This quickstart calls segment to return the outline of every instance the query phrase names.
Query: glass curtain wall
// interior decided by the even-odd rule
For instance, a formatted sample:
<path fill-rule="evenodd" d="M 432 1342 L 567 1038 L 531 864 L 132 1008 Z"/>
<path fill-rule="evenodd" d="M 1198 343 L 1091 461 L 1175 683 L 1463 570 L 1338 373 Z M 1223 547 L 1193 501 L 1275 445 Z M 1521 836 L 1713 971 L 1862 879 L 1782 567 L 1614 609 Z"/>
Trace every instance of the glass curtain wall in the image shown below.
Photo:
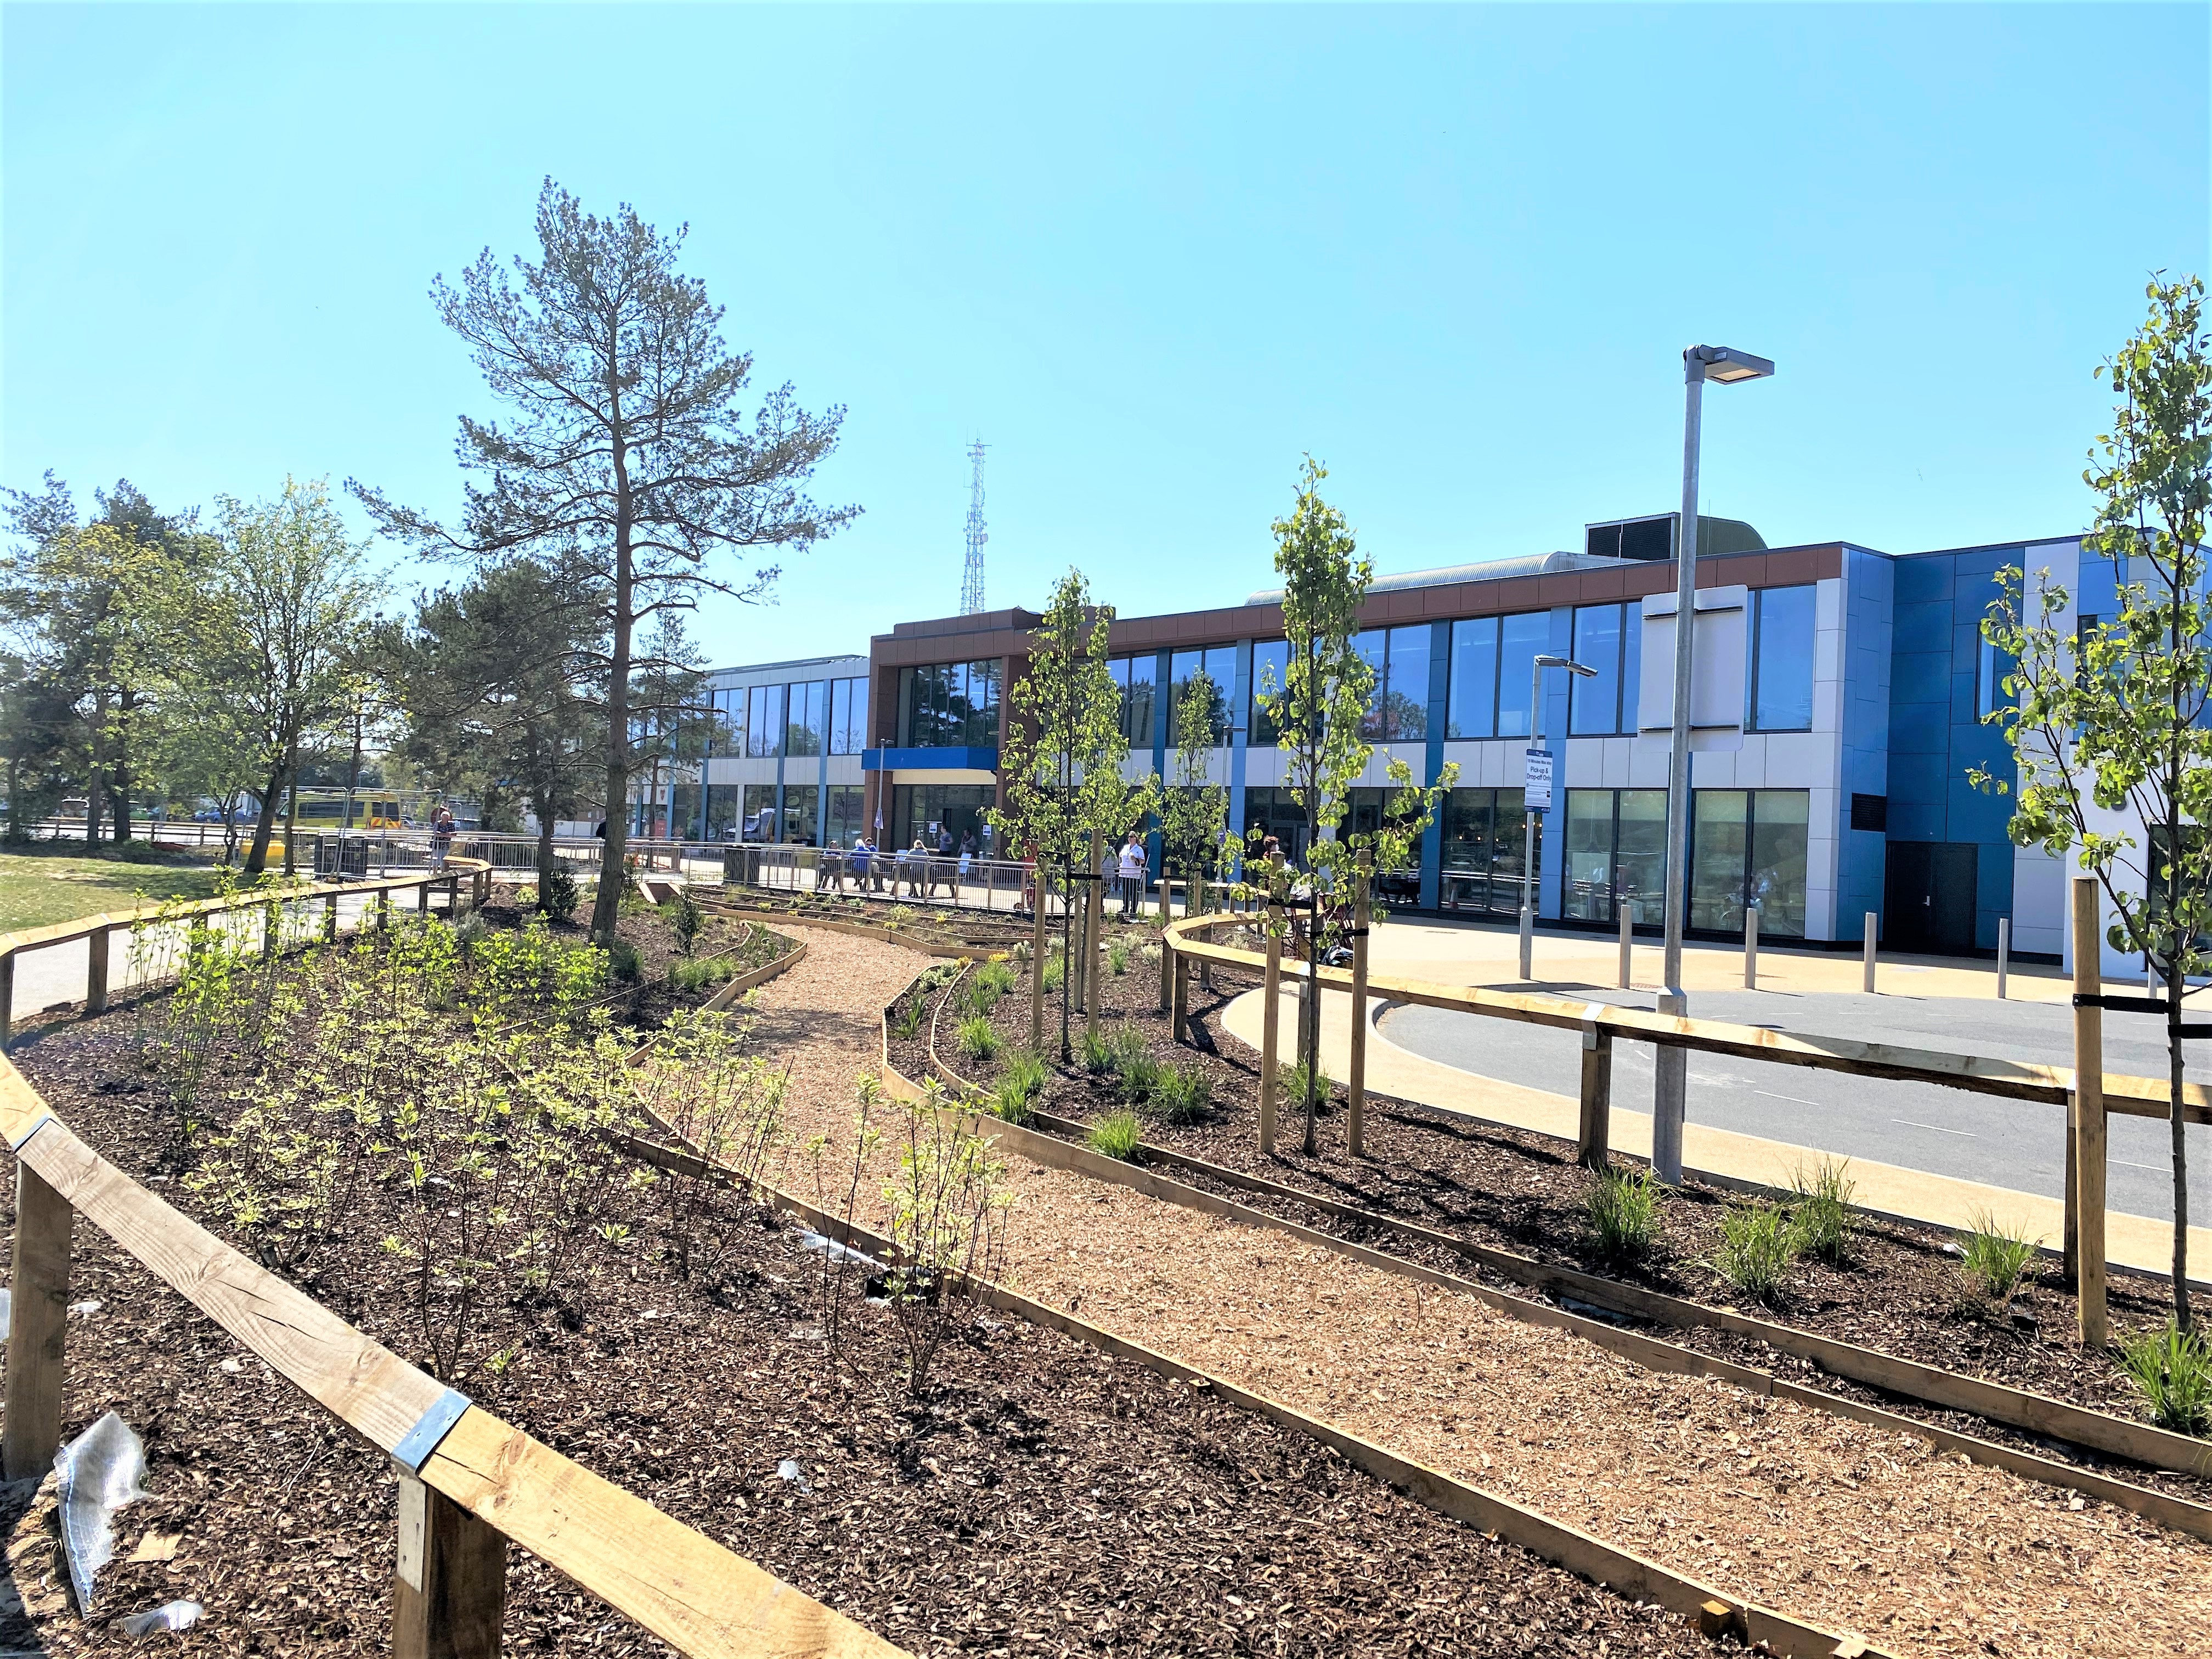
<path fill-rule="evenodd" d="M 902 747 L 995 746 L 998 740 L 1000 663 L 992 660 L 932 665 L 900 671 L 900 726 Z"/>
<path fill-rule="evenodd" d="M 740 785 L 709 785 L 707 793 L 707 839 L 715 841 L 734 841 L 741 813 Z"/>
<path fill-rule="evenodd" d="M 1249 744 L 1272 746 L 1277 743 L 1279 733 L 1275 724 L 1267 715 L 1261 702 L 1262 691 L 1279 693 L 1285 688 L 1288 657 L 1287 641 L 1257 641 L 1254 646 L 1249 717 Z"/>
<path fill-rule="evenodd" d="M 1149 653 L 1111 659 L 1109 665 L 1121 694 L 1121 730 L 1133 753 L 1151 751 L 1155 727 L 1157 657 Z"/>
<path fill-rule="evenodd" d="M 1689 926 L 1696 929 L 1740 933 L 1747 905 L 1759 904 L 1763 936 L 1802 938 L 1806 927 L 1809 792 L 1779 790 L 1700 790 L 1694 792 Z"/>
<path fill-rule="evenodd" d="M 864 753 L 869 746 L 867 732 L 867 681 L 860 677 L 829 682 L 829 754 L 843 755 Z"/>
<path fill-rule="evenodd" d="M 1518 788 L 1472 788 L 1451 790 L 1443 806 L 1442 877 L 1439 896 L 1442 908 L 1481 914 L 1511 915 L 1520 908 L 1524 847 L 1523 791 Z"/>
<path fill-rule="evenodd" d="M 1528 696 L 1534 658 L 1549 649 L 1550 612 L 1534 612 L 1463 620 L 1452 625 L 1446 738 L 1472 739 L 1530 734 Z"/>
<path fill-rule="evenodd" d="M 1573 617 L 1573 659 L 1596 672 L 1593 678 L 1571 676 L 1570 731 L 1572 735 L 1615 735 L 1636 732 L 1640 671 L 1641 602 L 1577 607 Z"/>
<path fill-rule="evenodd" d="M 829 792 L 826 845 L 840 848 L 850 848 L 861 836 L 864 827 L 865 790 L 860 786 L 831 786 Z"/>
<path fill-rule="evenodd" d="M 1372 833 L 1383 826 L 1395 788 L 1355 786 L 1347 791 L 1344 833 L 1352 835 Z M 1377 896 L 1389 902 L 1403 904 L 1418 902 L 1419 889 L 1419 840 L 1415 837 L 1408 850 L 1409 862 L 1399 867 L 1376 872 L 1375 890 Z"/>
<path fill-rule="evenodd" d="M 1657 925 L 1664 915 L 1665 790 L 1569 789 L 1565 794 L 1564 915 L 1570 919 L 1617 924 L 1620 906 L 1626 906 L 1632 923 Z"/>
<path fill-rule="evenodd" d="M 764 842 L 776 840 L 775 787 L 773 783 L 743 785 L 742 812 L 739 828 L 740 839 L 746 842 Z"/>
<path fill-rule="evenodd" d="M 793 757 L 814 757 L 823 754 L 825 738 L 825 681 L 791 684 L 787 691 L 786 754 Z"/>
<path fill-rule="evenodd" d="M 1262 834 L 1276 836 L 1285 857 L 1294 863 L 1303 863 L 1308 842 L 1308 829 L 1304 810 L 1295 792 L 1288 788 L 1252 787 L 1246 789 L 1245 831 L 1258 829 Z M 1247 845 L 1256 857 L 1256 846 L 1248 839 Z"/>
<path fill-rule="evenodd" d="M 778 685 L 757 685 L 747 688 L 748 708 L 744 754 L 750 758 L 774 758 L 784 735 L 785 686 Z"/>
<path fill-rule="evenodd" d="M 1353 645 L 1374 672 L 1373 691 L 1361 723 L 1361 738 L 1370 743 L 1421 741 L 1427 734 L 1429 660 L 1431 653 L 1431 629 L 1424 623 L 1369 631 L 1356 635 Z"/>
<path fill-rule="evenodd" d="M 1179 723 L 1180 706 L 1187 687 L 1202 668 L 1213 688 L 1211 746 L 1220 747 L 1229 744 L 1231 726 L 1231 708 L 1236 672 L 1236 647 L 1224 646 L 1196 650 L 1175 652 L 1171 658 L 1171 689 L 1168 711 L 1167 747 L 1171 750 L 1180 747 L 1182 740 Z M 1148 727 L 1143 744 L 1148 749 L 1151 739 Z"/>
<path fill-rule="evenodd" d="M 811 847 L 818 844 L 819 825 L 820 785 L 785 785 L 781 839 L 787 842 Z"/>
<path fill-rule="evenodd" d="M 1752 726 L 1757 730 L 1771 732 L 1809 731 L 1812 725 L 1815 634 L 1815 587 L 1808 585 L 1759 590 L 1753 593 Z"/>
<path fill-rule="evenodd" d="M 980 849 L 983 823 L 981 813 L 994 804 L 995 792 L 989 785 L 895 785 L 891 816 L 886 826 L 887 845 L 909 848 L 918 838 L 933 852 L 939 850 L 944 836 L 949 832 L 956 855 L 968 836 L 974 836 Z"/>

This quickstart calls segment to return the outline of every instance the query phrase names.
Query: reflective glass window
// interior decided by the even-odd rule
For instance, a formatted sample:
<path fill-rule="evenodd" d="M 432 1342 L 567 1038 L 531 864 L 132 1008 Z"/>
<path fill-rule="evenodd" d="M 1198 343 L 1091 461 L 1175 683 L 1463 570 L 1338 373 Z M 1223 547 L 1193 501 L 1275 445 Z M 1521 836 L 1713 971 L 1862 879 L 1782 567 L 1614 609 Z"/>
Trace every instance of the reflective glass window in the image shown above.
<path fill-rule="evenodd" d="M 1500 617 L 1496 734 L 1500 737 L 1527 736 L 1531 732 L 1529 699 L 1534 657 L 1549 650 L 1550 613 L 1534 611 Z"/>
<path fill-rule="evenodd" d="M 1389 631 L 1386 688 L 1382 701 L 1385 740 L 1395 742 L 1421 741 L 1427 736 L 1430 665 L 1431 630 L 1425 623 L 1392 628 Z"/>
<path fill-rule="evenodd" d="M 1254 645 L 1249 718 L 1249 744 L 1273 745 L 1279 735 L 1262 702 L 1263 694 L 1279 694 L 1285 689 L 1289 647 L 1285 641 L 1261 641 Z"/>
<path fill-rule="evenodd" d="M 1761 731 L 1808 731 L 1812 726 L 1814 652 L 1815 587 L 1806 585 L 1760 590 L 1755 592 L 1752 725 Z"/>
<path fill-rule="evenodd" d="M 1178 748 L 1183 740 L 1180 727 L 1181 705 L 1186 689 L 1200 671 L 1206 674 L 1212 685 L 1211 746 L 1224 745 L 1230 739 L 1230 700 L 1233 695 L 1236 668 L 1236 647 L 1226 646 L 1174 653 L 1171 660 L 1171 700 L 1169 704 L 1167 744 L 1170 748 Z M 1152 740 L 1148 727 L 1143 744 L 1148 748 Z"/>
<path fill-rule="evenodd" d="M 1498 618 L 1492 617 L 1463 620 L 1452 623 L 1446 737 L 1449 738 L 1483 738 L 1496 734 Z"/>
<path fill-rule="evenodd" d="M 1618 604 L 1577 607 L 1573 613 L 1573 659 L 1595 672 L 1590 677 L 1571 676 L 1570 732 L 1576 735 L 1613 735 L 1621 731 L 1622 606 Z"/>

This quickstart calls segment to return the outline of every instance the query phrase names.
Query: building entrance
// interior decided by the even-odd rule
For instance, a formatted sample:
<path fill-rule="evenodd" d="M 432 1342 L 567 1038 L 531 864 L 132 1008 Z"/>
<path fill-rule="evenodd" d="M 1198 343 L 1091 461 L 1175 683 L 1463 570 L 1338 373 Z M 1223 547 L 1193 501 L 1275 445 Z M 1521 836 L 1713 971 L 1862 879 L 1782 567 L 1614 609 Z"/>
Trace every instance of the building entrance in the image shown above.
<path fill-rule="evenodd" d="M 1892 840 L 1887 848 L 1882 939 L 1891 950 L 1940 954 L 1969 954 L 1974 948 L 1978 848 L 1974 843 L 1941 843 Z"/>

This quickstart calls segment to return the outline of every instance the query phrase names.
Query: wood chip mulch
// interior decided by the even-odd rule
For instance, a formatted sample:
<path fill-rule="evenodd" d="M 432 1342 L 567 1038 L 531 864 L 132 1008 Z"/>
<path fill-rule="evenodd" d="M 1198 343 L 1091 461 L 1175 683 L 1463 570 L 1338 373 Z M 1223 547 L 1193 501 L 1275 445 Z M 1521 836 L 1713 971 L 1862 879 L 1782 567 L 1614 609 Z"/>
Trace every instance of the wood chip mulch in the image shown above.
<path fill-rule="evenodd" d="M 1522 1324 L 1462 1297 L 1439 1297 L 1316 1247 L 1228 1224 L 1067 1174 L 1017 1164 L 1016 1279 L 1018 1287 L 1137 1340 L 1739 1593 L 1913 1655 L 2198 1655 L 2212 1618 L 2212 1550 L 2118 1510 L 1988 1469 L 1938 1458 L 1929 1443 L 1692 1378 L 1650 1374 L 1570 1336 Z M 862 940 L 817 952 L 812 982 L 777 981 L 762 997 L 803 1031 L 815 1012 L 840 1007 L 868 1039 L 837 1055 L 805 1044 L 807 1066 L 830 1091 L 794 1091 L 795 1131 L 850 1133 L 848 1076 L 873 1059 L 875 1013 L 920 965 Z M 1140 964 L 1127 977 L 1139 1002 L 1158 993 Z"/>

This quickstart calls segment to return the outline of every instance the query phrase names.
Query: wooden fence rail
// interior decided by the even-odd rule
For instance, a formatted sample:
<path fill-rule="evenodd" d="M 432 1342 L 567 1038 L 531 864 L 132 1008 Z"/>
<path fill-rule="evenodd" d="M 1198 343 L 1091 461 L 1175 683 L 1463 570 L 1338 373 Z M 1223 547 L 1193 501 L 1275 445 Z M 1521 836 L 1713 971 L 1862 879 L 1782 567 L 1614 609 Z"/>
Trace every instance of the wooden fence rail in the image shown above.
<path fill-rule="evenodd" d="M 0 1052 L 4 1052 L 12 1036 L 16 961 L 31 952 L 85 941 L 88 955 L 85 1018 L 105 1012 L 111 986 L 112 937 L 117 933 L 191 921 L 199 917 L 319 902 L 325 906 L 325 938 L 335 938 L 338 902 L 347 896 L 374 896 L 378 899 L 380 918 L 387 914 L 393 892 L 416 891 L 418 912 L 428 913 L 432 890 L 444 890 L 450 915 L 461 910 L 460 882 L 469 880 L 471 906 L 489 900 L 491 866 L 483 861 L 455 858 L 444 869 L 328 887 L 306 885 L 246 891 L 154 911 L 113 912 L 0 935 Z"/>
<path fill-rule="evenodd" d="M 52 1466 L 64 1420 L 64 1344 L 73 1214 L 83 1217 L 276 1371 L 401 1466 L 392 1651 L 403 1659 L 489 1659 L 498 1653 L 505 1593 L 505 1540 L 513 1540 L 693 1659 L 902 1659 L 902 1650 L 449 1389 L 229 1247 L 131 1179 L 76 1138 L 8 1061 L 0 1058 L 0 1132 L 16 1153 L 17 1211 L 1 1454 L 6 1480 L 35 1477 Z"/>

